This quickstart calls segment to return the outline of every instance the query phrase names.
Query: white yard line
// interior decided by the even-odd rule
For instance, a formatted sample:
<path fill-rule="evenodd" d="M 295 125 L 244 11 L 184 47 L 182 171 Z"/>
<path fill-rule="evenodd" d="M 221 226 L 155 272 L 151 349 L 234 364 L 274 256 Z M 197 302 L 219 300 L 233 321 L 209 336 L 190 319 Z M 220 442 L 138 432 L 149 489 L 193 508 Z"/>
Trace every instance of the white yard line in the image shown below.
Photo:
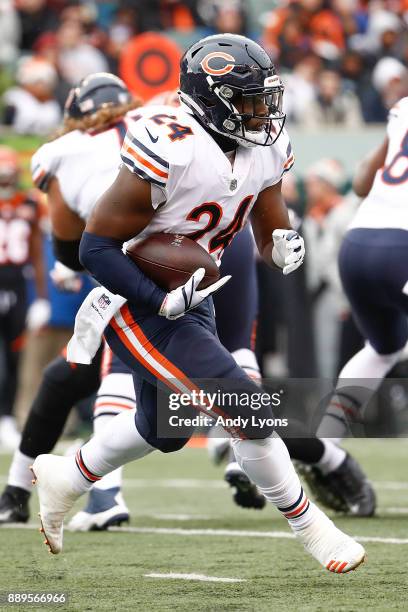
<path fill-rule="evenodd" d="M 127 478 L 123 479 L 123 486 L 126 488 L 159 488 L 172 489 L 176 488 L 187 489 L 225 489 L 228 487 L 227 483 L 223 481 L 221 473 L 220 475 L 220 479 L 200 479 L 180 478 L 176 479 L 134 478 Z M 7 483 L 7 476 L 0 476 L 0 483 Z"/>
<path fill-rule="evenodd" d="M 235 583 L 246 582 L 246 579 L 232 578 L 228 578 L 212 576 L 208 576 L 200 574 L 193 574 L 171 573 L 150 573 L 143 576 L 150 578 L 169 579 L 174 579 L 187 580 L 209 582 Z"/>
<path fill-rule="evenodd" d="M 406 481 L 373 481 L 372 483 L 374 487 L 375 488 L 385 490 L 408 490 L 408 482 Z"/>
<path fill-rule="evenodd" d="M 380 516 L 383 514 L 399 514 L 403 515 L 408 514 L 408 507 L 379 507 L 377 510 L 378 515 Z"/>
<path fill-rule="evenodd" d="M 208 489 L 225 489 L 228 485 L 222 480 L 222 474 L 220 474 L 220 479 L 200 479 L 188 478 L 166 479 L 123 479 L 123 487 L 136 488 L 166 488 L 199 489 L 203 490 Z"/>
<path fill-rule="evenodd" d="M 283 531 L 263 531 L 241 530 L 215 529 L 197 529 L 154 527 L 115 527 L 109 528 L 109 532 L 128 533 L 153 534 L 160 535 L 176 535 L 184 537 L 198 536 L 211 537 L 238 537 L 261 538 L 284 539 L 293 539 L 296 537 L 289 532 Z M 353 537 L 358 541 L 370 543 L 379 543 L 397 545 L 408 545 L 408 538 L 401 538 L 369 536 L 364 536 L 354 535 Z M 26 524 L 10 524 L 0 525 L 0 529 L 39 529 L 39 525 L 30 523 Z"/>
<path fill-rule="evenodd" d="M 123 481 L 123 486 L 129 488 L 159 488 L 172 489 L 176 488 L 187 489 L 224 489 L 229 486 L 222 480 L 222 476 L 220 473 L 220 479 L 205 479 L 183 478 L 174 479 L 136 478 L 125 478 Z M 372 481 L 373 487 L 382 490 L 408 490 L 408 482 L 400 481 Z M 6 483 L 8 477 L 4 476 L 0 476 L 0 483 Z"/>
<path fill-rule="evenodd" d="M 172 514 L 173 513 L 165 514 L 148 514 L 153 518 L 159 520 L 171 520 L 182 521 L 205 520 L 210 520 L 218 518 L 216 517 L 207 515 L 183 514 L 176 514 L 178 513 Z"/>

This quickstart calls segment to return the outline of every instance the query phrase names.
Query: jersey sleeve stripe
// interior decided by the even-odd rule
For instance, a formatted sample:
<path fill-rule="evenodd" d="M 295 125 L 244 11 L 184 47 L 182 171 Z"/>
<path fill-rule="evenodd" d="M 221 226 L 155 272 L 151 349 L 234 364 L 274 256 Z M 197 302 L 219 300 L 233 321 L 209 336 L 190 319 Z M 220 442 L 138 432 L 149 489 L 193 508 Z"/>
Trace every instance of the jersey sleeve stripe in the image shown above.
<path fill-rule="evenodd" d="M 159 180 L 153 177 L 138 166 L 137 166 L 132 158 L 126 156 L 122 149 L 121 157 L 125 165 L 129 167 L 131 171 L 135 173 L 143 179 L 155 184 L 161 187 L 165 187 L 166 184 L 164 180 Z"/>
<path fill-rule="evenodd" d="M 32 177 L 33 181 L 36 187 L 43 191 L 46 191 L 49 180 L 51 176 L 49 172 L 39 166 L 38 166 L 33 170 Z"/>
<path fill-rule="evenodd" d="M 160 169 L 148 160 L 141 155 L 133 148 L 126 144 L 125 143 L 123 148 L 125 153 L 127 157 L 131 158 L 136 165 L 142 164 L 146 168 L 147 168 L 157 175 L 163 178 L 168 179 L 168 173 Z"/>
<path fill-rule="evenodd" d="M 287 160 L 284 165 L 284 171 L 286 171 L 290 169 L 293 166 L 294 162 L 294 155 L 292 154 Z"/>
<path fill-rule="evenodd" d="M 131 143 L 135 146 L 147 156 L 151 158 L 156 162 L 162 166 L 167 169 L 169 169 L 169 164 L 162 158 L 148 148 L 141 142 L 134 137 L 132 135 L 130 138 Z"/>

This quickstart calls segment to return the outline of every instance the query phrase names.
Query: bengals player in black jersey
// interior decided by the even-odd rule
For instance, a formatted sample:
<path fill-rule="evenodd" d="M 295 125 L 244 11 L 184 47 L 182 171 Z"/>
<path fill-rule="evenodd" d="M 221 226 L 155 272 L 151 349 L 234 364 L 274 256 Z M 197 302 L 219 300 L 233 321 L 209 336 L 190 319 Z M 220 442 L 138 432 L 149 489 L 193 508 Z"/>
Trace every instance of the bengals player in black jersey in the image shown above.
<path fill-rule="evenodd" d="M 39 223 L 39 202 L 34 192 L 19 189 L 20 164 L 17 153 L 9 147 L 0 146 L 0 336 L 3 349 L 4 374 L 0 381 L 0 446 L 13 449 L 18 443 L 18 437 L 13 416 L 13 410 L 17 389 L 17 377 L 19 361 L 24 342 L 24 333 L 27 326 L 33 330 L 45 324 L 49 317 L 49 304 L 46 298 L 46 284 L 42 253 L 42 241 Z M 28 309 L 26 290 L 25 268 L 29 262 L 33 265 L 36 290 L 36 299 Z"/>

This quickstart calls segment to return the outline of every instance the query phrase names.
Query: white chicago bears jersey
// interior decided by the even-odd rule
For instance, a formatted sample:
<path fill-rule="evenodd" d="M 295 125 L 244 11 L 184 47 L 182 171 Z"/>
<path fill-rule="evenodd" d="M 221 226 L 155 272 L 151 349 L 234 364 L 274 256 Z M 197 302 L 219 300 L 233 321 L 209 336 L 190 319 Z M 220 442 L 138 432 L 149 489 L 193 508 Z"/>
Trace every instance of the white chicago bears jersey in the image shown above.
<path fill-rule="evenodd" d="M 384 167 L 377 171 L 370 193 L 362 203 L 350 226 L 362 228 L 398 228 L 408 230 L 408 97 L 404 97 L 390 110 L 387 128 L 389 145 Z"/>
<path fill-rule="evenodd" d="M 166 106 L 154 106 L 141 109 L 141 117 L 130 126 L 121 151 L 122 160 L 128 169 L 152 184 L 152 202 L 156 212 L 149 224 L 135 240 L 140 240 L 153 233 L 164 231 L 186 235 L 195 240 L 217 260 L 221 257 L 224 248 L 229 245 L 236 233 L 241 230 L 260 191 L 280 181 L 284 172 L 292 167 L 294 159 L 287 133 L 283 131 L 275 144 L 270 147 L 257 146 L 250 148 L 238 147 L 233 165 L 212 138 L 191 115 L 183 109 Z"/>
<path fill-rule="evenodd" d="M 137 116 L 137 111 L 131 111 L 124 119 L 111 128 L 99 133 L 92 133 L 76 130 L 69 133 L 41 146 L 32 158 L 31 167 L 33 180 L 37 187 L 46 192 L 50 178 L 54 176 L 58 179 L 61 192 L 66 204 L 82 218 L 86 220 L 99 197 L 110 187 L 117 175 L 121 163 L 120 156 L 120 149 L 127 130 L 132 121 L 132 117 Z"/>

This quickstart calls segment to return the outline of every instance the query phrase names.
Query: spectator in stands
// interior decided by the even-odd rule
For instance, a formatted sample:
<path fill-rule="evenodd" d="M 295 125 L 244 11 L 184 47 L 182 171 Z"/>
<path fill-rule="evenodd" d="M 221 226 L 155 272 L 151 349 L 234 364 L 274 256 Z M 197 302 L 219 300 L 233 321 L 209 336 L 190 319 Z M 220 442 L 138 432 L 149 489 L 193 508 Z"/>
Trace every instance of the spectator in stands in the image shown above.
<path fill-rule="evenodd" d="M 310 52 L 311 48 L 311 43 L 310 39 L 305 33 L 301 22 L 297 17 L 293 16 L 285 21 L 277 38 L 277 44 L 279 51 L 279 57 L 278 61 L 280 66 L 290 69 L 294 69 L 296 65 L 300 62 L 306 53 Z"/>
<path fill-rule="evenodd" d="M 137 33 L 136 26 L 135 12 L 133 8 L 123 7 L 118 9 L 107 31 L 108 35 L 105 47 L 105 52 L 107 60 L 109 64 L 109 72 L 117 74 L 118 72 L 118 65 L 121 52 L 131 37 Z"/>
<path fill-rule="evenodd" d="M 0 67 L 10 65 L 16 61 L 19 52 L 18 47 L 20 36 L 20 23 L 12 1 L 10 0 L 0 0 Z"/>
<path fill-rule="evenodd" d="M 343 198 L 341 192 L 346 180 L 345 172 L 341 163 L 334 159 L 324 158 L 315 163 L 306 170 L 305 175 L 306 204 L 307 208 L 302 230 L 308 254 L 307 271 L 307 284 L 312 300 L 312 304 L 318 375 L 325 378 L 332 378 L 336 373 L 339 333 L 339 322 L 337 296 L 337 290 L 327 284 L 326 268 L 335 264 L 335 262 L 329 262 L 322 255 L 322 245 L 324 244 L 326 227 L 328 220 L 335 209 L 343 204 Z"/>
<path fill-rule="evenodd" d="M 374 86 L 380 95 L 385 110 L 389 109 L 401 98 L 408 94 L 408 68 L 398 60 L 391 57 L 383 57 L 375 66 L 372 76 Z"/>
<path fill-rule="evenodd" d="M 229 32 L 235 34 L 248 35 L 248 8 L 246 0 L 200 0 L 198 7 L 200 17 L 209 29 L 209 34 L 214 34 L 224 32 Z"/>
<path fill-rule="evenodd" d="M 198 23 L 196 7 L 197 2 L 194 0 L 161 0 L 160 5 L 161 25 L 163 29 L 173 29 L 183 31 L 188 31 L 194 29 Z M 230 32 L 232 30 L 222 30 Z M 229 3 L 225 0 L 225 4 Z"/>
<path fill-rule="evenodd" d="M 362 3 L 357 0 L 331 0 L 331 7 L 341 22 L 344 35 L 346 39 L 355 34 L 359 31 L 360 27 L 358 16 L 358 11 Z"/>
<path fill-rule="evenodd" d="M 381 122 L 386 118 L 381 100 L 372 83 L 371 67 L 366 59 L 362 54 L 352 50 L 349 50 L 345 52 L 339 65 L 339 72 L 342 77 L 345 90 L 349 90 L 355 93 L 359 99 L 363 117 L 366 122 Z"/>
<path fill-rule="evenodd" d="M 326 60 L 333 61 L 339 58 L 345 47 L 345 37 L 342 22 L 338 15 L 330 8 L 325 6 L 325 2 L 321 0 L 304 0 L 300 3 L 305 7 L 308 14 L 308 27 L 310 34 L 311 42 L 311 46 L 314 52 Z"/>
<path fill-rule="evenodd" d="M 373 54 L 379 59 L 384 56 L 393 56 L 398 55 L 398 47 L 399 35 L 403 28 L 403 24 L 401 20 L 395 13 L 381 9 L 371 11 L 366 39 L 367 50 Z"/>
<path fill-rule="evenodd" d="M 316 97 L 304 111 L 299 119 L 303 127 L 310 128 L 315 128 L 327 126 L 340 126 L 352 128 L 362 125 L 363 121 L 359 100 L 353 92 L 349 90 L 344 90 L 340 75 L 333 70 L 323 70 L 318 77 Z"/>
<path fill-rule="evenodd" d="M 68 84 L 74 85 L 90 73 L 107 71 L 109 67 L 106 59 L 102 52 L 87 42 L 83 26 L 81 23 L 75 20 L 67 20 L 61 24 L 57 31 L 58 59 L 58 64 L 61 75 Z"/>
<path fill-rule="evenodd" d="M 17 86 L 6 91 L 3 97 L 4 110 L 3 123 L 10 126 L 19 134 L 47 135 L 57 127 L 61 118 L 60 108 L 54 97 L 54 91 L 57 80 L 57 74 L 53 66 L 47 61 L 34 57 L 27 57 L 20 60 L 16 76 Z"/>
<path fill-rule="evenodd" d="M 54 31 L 58 25 L 58 19 L 56 14 L 53 9 L 48 6 L 47 0 L 16 0 L 15 3 L 18 13 L 22 31 L 21 48 L 24 51 L 32 51 L 36 39 L 43 33 L 49 31 Z"/>
<path fill-rule="evenodd" d="M 300 123 L 304 114 L 315 99 L 317 87 L 317 79 L 322 67 L 322 60 L 316 55 L 312 54 L 308 54 L 297 63 L 293 70 L 287 73 L 283 73 L 282 77 L 285 88 L 285 93 L 283 98 L 284 110 L 287 115 L 287 119 L 292 122 Z"/>

